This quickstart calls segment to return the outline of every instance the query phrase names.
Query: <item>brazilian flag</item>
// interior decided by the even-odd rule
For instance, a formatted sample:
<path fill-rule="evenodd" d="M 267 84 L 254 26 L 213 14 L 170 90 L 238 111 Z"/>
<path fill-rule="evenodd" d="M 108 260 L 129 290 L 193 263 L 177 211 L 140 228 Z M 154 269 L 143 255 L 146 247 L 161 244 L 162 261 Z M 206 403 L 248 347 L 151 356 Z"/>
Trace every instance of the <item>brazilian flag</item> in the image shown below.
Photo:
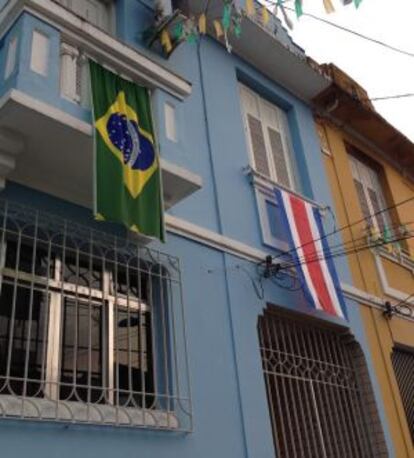
<path fill-rule="evenodd" d="M 95 219 L 124 223 L 129 229 L 164 241 L 163 209 L 159 160 L 155 147 L 154 131 L 152 123 L 149 94 L 146 88 L 125 80 L 100 66 L 91 60 L 90 67 L 95 135 Z"/>

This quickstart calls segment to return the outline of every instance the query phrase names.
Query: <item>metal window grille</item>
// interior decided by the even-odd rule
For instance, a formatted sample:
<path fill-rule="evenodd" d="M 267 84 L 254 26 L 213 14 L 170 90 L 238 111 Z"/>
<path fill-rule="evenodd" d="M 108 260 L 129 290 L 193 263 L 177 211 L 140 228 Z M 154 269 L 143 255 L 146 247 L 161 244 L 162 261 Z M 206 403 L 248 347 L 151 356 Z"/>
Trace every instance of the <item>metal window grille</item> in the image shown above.
<path fill-rule="evenodd" d="M 1 268 L 0 321 L 0 417 L 168 429 L 191 431 L 191 406 L 179 261 L 175 257 L 142 247 L 130 240 L 112 236 L 11 202 L 0 201 L 0 264 Z"/>
<path fill-rule="evenodd" d="M 349 335 L 315 326 L 308 322 L 305 324 L 292 318 L 277 314 L 267 310 L 259 319 L 258 327 L 264 373 L 277 458 L 346 457 L 368 457 L 381 456 L 374 452 L 373 438 L 368 423 L 361 391 L 349 343 Z"/>
<path fill-rule="evenodd" d="M 413 441 L 414 443 L 414 352 L 405 351 L 401 349 L 395 348 L 392 354 L 392 361 L 398 384 L 409 427 Z"/>

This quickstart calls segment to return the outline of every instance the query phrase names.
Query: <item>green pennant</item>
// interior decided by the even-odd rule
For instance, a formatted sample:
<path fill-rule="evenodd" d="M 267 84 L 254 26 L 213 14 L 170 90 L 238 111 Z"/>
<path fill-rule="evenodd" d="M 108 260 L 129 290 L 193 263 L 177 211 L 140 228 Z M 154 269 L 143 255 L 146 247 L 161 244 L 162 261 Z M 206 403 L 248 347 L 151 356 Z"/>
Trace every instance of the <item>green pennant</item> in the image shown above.
<path fill-rule="evenodd" d="M 385 243 L 389 243 L 392 239 L 392 233 L 388 226 L 385 226 L 383 233 L 383 239 Z"/>
<path fill-rule="evenodd" d="M 297 18 L 300 18 L 303 14 L 303 9 L 302 0 L 295 0 L 295 9 Z"/>
<path fill-rule="evenodd" d="M 234 25 L 234 33 L 237 38 L 240 38 L 241 34 L 241 25 L 238 23 Z"/>
<path fill-rule="evenodd" d="M 187 42 L 193 44 L 197 42 L 197 37 L 196 32 L 195 34 L 193 30 L 192 32 L 188 34 L 187 38 Z"/>
<path fill-rule="evenodd" d="M 230 28 L 231 20 L 231 4 L 228 3 L 224 5 L 223 11 L 222 22 L 223 28 L 224 30 L 228 30 Z"/>
<path fill-rule="evenodd" d="M 183 22 L 179 21 L 174 27 L 172 33 L 173 38 L 177 40 L 180 40 L 183 36 L 184 31 L 184 27 Z"/>
<path fill-rule="evenodd" d="M 354 0 L 355 7 L 358 8 L 362 2 L 362 0 Z"/>

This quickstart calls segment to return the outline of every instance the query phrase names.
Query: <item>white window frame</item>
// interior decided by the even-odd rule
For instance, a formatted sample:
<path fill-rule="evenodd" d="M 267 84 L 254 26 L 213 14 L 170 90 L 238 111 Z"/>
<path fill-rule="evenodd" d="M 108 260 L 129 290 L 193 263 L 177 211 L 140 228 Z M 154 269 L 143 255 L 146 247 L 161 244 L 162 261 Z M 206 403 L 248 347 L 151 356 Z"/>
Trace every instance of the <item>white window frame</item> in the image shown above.
<path fill-rule="evenodd" d="M 288 120 L 286 111 L 274 104 L 263 98 L 246 86 L 239 82 L 239 88 L 243 118 L 244 129 L 248 146 L 249 161 L 253 169 L 257 171 L 247 116 L 250 115 L 255 117 L 261 123 L 266 152 L 266 158 L 270 174 L 267 178 L 280 185 L 292 190 L 297 190 L 297 186 L 296 171 L 294 165 L 294 160 L 293 149 Z M 278 174 L 276 165 L 274 161 L 268 131 L 269 127 L 277 131 L 281 136 L 283 148 L 283 154 L 288 176 L 288 185 L 281 183 L 278 179 Z M 257 113 L 251 113 L 247 107 L 246 95 L 255 99 L 257 109 Z M 266 115 L 266 110 L 272 110 L 278 122 L 276 123 Z"/>
<path fill-rule="evenodd" d="M 31 54 L 30 65 L 30 69 L 34 72 L 42 76 L 47 77 L 49 72 L 50 55 L 50 38 L 47 34 L 42 31 L 35 29 L 32 33 Z"/>
<path fill-rule="evenodd" d="M 370 195 L 367 189 L 371 189 L 377 197 L 379 206 L 381 210 L 386 209 L 388 206 L 386 202 L 378 171 L 353 155 L 349 153 L 352 177 L 361 184 L 370 215 L 371 215 L 371 222 L 368 222 L 377 230 L 381 232 L 381 228 L 379 227 L 378 220 L 374 215 L 376 212 Z M 387 212 L 380 213 L 381 214 L 385 224 L 390 230 L 392 226 L 390 218 Z M 362 205 L 359 198 L 358 196 L 358 203 Z"/>
<path fill-rule="evenodd" d="M 176 109 L 173 104 L 169 102 L 165 102 L 164 105 L 165 132 L 167 139 L 175 143 L 179 142 L 178 141 L 177 127 L 176 116 Z"/>
<path fill-rule="evenodd" d="M 18 280 L 26 281 L 30 285 L 38 283 L 46 285 L 44 294 L 49 295 L 47 343 L 46 354 L 46 364 L 45 393 L 50 400 L 59 401 L 61 356 L 62 346 L 62 336 L 64 325 L 62 317 L 65 297 L 82 303 L 86 302 L 103 307 L 107 317 L 105 340 L 107 341 L 106 355 L 107 359 L 106 363 L 107 371 L 102 373 L 102 377 L 106 380 L 109 393 L 107 405 L 117 406 L 114 400 L 114 344 L 115 340 L 114 333 L 114 319 L 116 314 L 115 307 L 129 308 L 133 310 L 138 310 L 142 313 L 151 312 L 149 305 L 144 302 L 116 292 L 112 271 L 103 271 L 103 289 L 91 288 L 64 281 L 62 277 L 62 262 L 59 256 L 54 257 L 54 276 L 48 278 L 5 267 L 5 262 L 7 250 L 7 241 L 1 244 L 0 252 L 1 272 L 0 281 L 2 282 L 4 276 L 11 278 L 17 283 L 17 287 L 27 288 L 32 286 L 19 285 Z M 147 355 L 146 341 L 142 337 L 146 330 L 142 328 L 139 335 L 140 339 L 139 345 L 143 354 Z M 147 359 L 146 370 L 151 370 Z M 85 404 L 81 401 L 70 401 L 80 404 Z"/>
<path fill-rule="evenodd" d="M 10 40 L 7 47 L 7 54 L 5 68 L 4 76 L 4 80 L 6 80 L 11 76 L 15 69 L 16 65 L 17 57 L 18 41 L 18 37 L 19 36 L 15 35 Z"/>
<path fill-rule="evenodd" d="M 271 228 L 272 220 L 271 222 L 268 215 L 267 204 L 274 205 L 275 207 L 279 207 L 279 204 L 276 199 L 274 194 L 271 191 L 256 187 L 255 191 L 260 223 L 262 238 L 264 244 L 282 251 L 289 251 L 289 244 L 283 240 L 279 239 L 272 234 Z"/>

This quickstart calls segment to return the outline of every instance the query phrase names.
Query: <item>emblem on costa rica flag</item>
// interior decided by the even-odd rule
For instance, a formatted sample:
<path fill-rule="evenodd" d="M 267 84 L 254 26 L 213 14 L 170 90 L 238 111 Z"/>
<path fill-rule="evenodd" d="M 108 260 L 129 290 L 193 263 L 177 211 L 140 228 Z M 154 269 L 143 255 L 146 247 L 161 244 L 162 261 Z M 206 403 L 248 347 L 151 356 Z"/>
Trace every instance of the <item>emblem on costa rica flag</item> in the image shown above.
<path fill-rule="evenodd" d="M 326 238 L 319 209 L 289 192 L 276 189 L 276 196 L 281 207 L 289 237 L 290 248 L 307 297 L 313 307 L 341 318 L 347 318 L 345 303 L 336 270 Z"/>

